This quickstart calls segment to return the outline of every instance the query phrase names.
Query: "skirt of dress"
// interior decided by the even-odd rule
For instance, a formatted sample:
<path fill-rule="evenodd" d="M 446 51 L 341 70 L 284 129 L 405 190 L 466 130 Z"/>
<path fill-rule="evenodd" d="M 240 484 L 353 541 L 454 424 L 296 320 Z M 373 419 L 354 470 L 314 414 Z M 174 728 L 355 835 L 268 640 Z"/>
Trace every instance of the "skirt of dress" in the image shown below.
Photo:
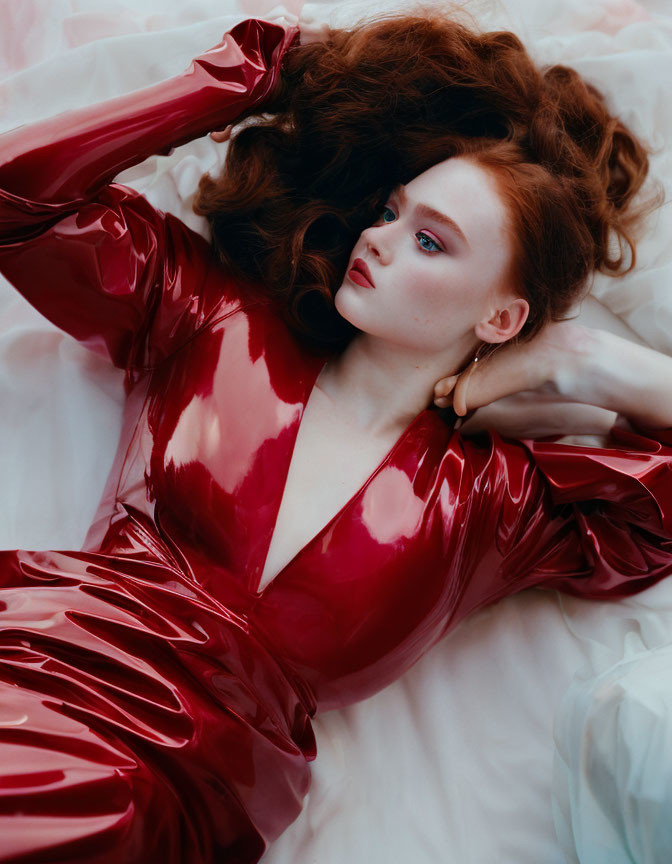
<path fill-rule="evenodd" d="M 314 740 L 308 713 L 274 660 L 238 618 L 161 561 L 87 552 L 33 552 L 12 550 L 0 552 L 0 862 L 85 862 L 89 864 L 215 864 L 252 864 L 299 813 L 311 779 L 308 761 L 314 757 Z"/>

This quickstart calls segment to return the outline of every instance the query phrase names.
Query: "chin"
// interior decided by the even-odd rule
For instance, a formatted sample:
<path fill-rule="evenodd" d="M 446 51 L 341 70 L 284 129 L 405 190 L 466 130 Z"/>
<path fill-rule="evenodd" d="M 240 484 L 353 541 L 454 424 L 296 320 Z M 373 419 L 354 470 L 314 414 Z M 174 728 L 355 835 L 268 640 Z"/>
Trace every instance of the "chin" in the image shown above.
<path fill-rule="evenodd" d="M 352 304 L 348 299 L 348 286 L 341 285 L 334 296 L 334 307 L 340 316 L 354 326 L 357 327 L 359 326 L 356 320 L 352 320 Z"/>
<path fill-rule="evenodd" d="M 357 286 L 352 287 L 346 280 L 339 288 L 334 296 L 334 307 L 337 312 L 350 326 L 356 333 L 364 333 L 377 338 L 390 340 L 389 322 L 381 314 L 381 308 L 380 304 L 371 300 L 374 291 Z M 396 328 L 392 328 L 392 333 L 396 336 Z M 395 341 L 393 336 L 391 341 Z"/>
<path fill-rule="evenodd" d="M 387 338 L 387 334 L 381 331 L 380 308 L 367 302 L 367 289 L 362 288 L 358 290 L 352 288 L 346 283 L 339 289 L 334 297 L 334 306 L 338 314 L 357 332 L 381 338 Z"/>

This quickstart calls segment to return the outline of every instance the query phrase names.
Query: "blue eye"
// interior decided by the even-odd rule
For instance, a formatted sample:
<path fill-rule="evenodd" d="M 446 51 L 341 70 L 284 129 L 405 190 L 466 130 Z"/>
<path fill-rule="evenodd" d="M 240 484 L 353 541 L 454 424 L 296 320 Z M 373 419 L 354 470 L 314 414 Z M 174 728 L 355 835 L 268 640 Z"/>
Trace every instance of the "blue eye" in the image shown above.
<path fill-rule="evenodd" d="M 418 232 L 415 236 L 417 237 L 421 247 L 427 251 L 434 251 L 433 249 L 427 246 L 422 245 L 422 240 L 425 240 L 432 244 L 438 251 L 442 251 L 441 249 L 435 241 L 427 235 L 422 232 Z"/>
<path fill-rule="evenodd" d="M 418 232 L 414 235 L 418 240 L 421 249 L 427 252 L 441 252 L 444 250 L 433 239 L 423 232 Z M 381 218 L 384 224 L 388 224 L 396 220 L 396 216 L 393 210 L 385 205 L 382 211 Z M 431 246 L 423 245 L 423 241 L 426 241 L 430 244 L 434 244 Z M 391 214 L 392 219 L 387 219 L 385 214 Z"/>

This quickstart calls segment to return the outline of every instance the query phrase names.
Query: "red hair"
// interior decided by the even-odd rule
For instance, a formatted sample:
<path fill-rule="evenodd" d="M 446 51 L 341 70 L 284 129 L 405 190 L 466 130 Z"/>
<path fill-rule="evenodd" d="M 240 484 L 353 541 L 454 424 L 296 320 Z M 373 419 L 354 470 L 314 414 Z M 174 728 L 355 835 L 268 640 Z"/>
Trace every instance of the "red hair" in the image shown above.
<path fill-rule="evenodd" d="M 427 14 L 395 14 L 348 29 L 333 30 L 326 41 L 292 48 L 284 61 L 281 87 L 272 104 L 264 105 L 264 114 L 233 133 L 221 177 L 202 176 L 193 210 L 209 219 L 214 245 L 224 265 L 241 279 L 270 296 L 293 329 L 321 345 L 343 345 L 353 332 L 334 310 L 333 299 L 358 236 L 378 216 L 391 190 L 444 159 L 466 154 L 493 171 L 510 214 L 514 253 L 511 279 L 530 304 L 530 315 L 519 338 L 529 338 L 548 321 L 562 317 L 582 292 L 593 269 L 616 275 L 628 272 L 636 261 L 632 228 L 639 215 L 630 204 L 646 177 L 649 163 L 644 145 L 609 110 L 601 94 L 571 69 L 557 65 L 542 71 L 535 65 L 516 36 L 508 32 L 478 33 L 433 10 Z"/>

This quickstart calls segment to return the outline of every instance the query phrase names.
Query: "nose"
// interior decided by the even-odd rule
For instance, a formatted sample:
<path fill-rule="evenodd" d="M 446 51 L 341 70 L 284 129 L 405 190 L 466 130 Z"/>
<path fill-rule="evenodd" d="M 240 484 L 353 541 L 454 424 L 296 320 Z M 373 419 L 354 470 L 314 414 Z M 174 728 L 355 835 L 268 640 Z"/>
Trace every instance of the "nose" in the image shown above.
<path fill-rule="evenodd" d="M 379 225 L 374 225 L 370 226 L 361 233 L 366 246 L 370 253 L 378 259 L 380 263 L 384 265 L 389 263 L 391 254 L 391 248 L 390 227 L 389 224 L 385 226 Z M 383 237 L 382 227 L 386 228 L 386 233 Z"/>

